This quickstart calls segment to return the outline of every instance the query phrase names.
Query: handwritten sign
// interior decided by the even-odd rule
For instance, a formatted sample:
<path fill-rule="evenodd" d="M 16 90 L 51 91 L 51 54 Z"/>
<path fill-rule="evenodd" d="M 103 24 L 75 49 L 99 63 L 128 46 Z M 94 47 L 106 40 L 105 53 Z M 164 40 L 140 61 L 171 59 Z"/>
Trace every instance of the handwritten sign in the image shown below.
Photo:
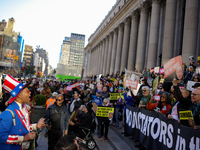
<path fill-rule="evenodd" d="M 157 75 L 159 73 L 160 67 L 155 67 L 154 70 L 154 71 Z"/>
<path fill-rule="evenodd" d="M 109 117 L 109 114 L 112 113 L 113 115 L 114 111 L 114 108 L 112 107 L 98 107 L 96 114 L 97 117 Z"/>
<path fill-rule="evenodd" d="M 200 83 L 200 82 L 188 81 L 187 86 L 187 90 L 192 91 L 193 91 L 194 88 L 191 87 L 196 83 Z"/>
<path fill-rule="evenodd" d="M 141 74 L 136 72 L 130 71 L 125 69 L 125 75 L 124 82 L 124 86 L 127 87 L 131 86 L 132 89 L 137 89 L 139 83 L 140 77 L 143 75 Z"/>

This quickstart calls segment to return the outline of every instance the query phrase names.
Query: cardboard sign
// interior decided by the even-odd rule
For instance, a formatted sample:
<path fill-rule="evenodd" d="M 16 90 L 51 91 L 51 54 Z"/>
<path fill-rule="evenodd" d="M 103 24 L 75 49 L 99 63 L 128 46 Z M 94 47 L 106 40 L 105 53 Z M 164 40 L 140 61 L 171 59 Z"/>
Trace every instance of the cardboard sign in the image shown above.
<path fill-rule="evenodd" d="M 179 111 L 179 119 L 182 120 L 188 120 L 189 118 L 193 120 L 193 115 L 191 110 L 187 110 L 189 111 Z"/>
<path fill-rule="evenodd" d="M 187 90 L 192 91 L 193 91 L 194 88 L 191 87 L 196 83 L 200 83 L 200 82 L 188 81 L 187 86 Z"/>
<path fill-rule="evenodd" d="M 183 73 L 182 64 L 182 60 L 181 55 L 176 57 L 175 57 L 169 60 L 164 66 L 164 77 L 166 81 L 172 81 L 175 76 L 179 79 L 183 79 Z"/>
<path fill-rule="evenodd" d="M 136 72 L 130 71 L 125 69 L 125 75 L 124 82 L 124 86 L 127 87 L 131 86 L 132 89 L 137 89 L 139 83 L 140 77 L 143 75 L 141 74 Z"/>
<path fill-rule="evenodd" d="M 112 107 L 98 107 L 96 114 L 97 117 L 109 117 L 109 114 L 112 113 L 113 115 L 114 111 L 114 108 Z"/>
<path fill-rule="evenodd" d="M 164 74 L 164 68 L 160 68 L 159 73 L 160 74 Z"/>
<path fill-rule="evenodd" d="M 91 104 L 93 105 L 92 109 L 94 112 L 95 114 L 97 111 L 98 106 L 95 102 Z"/>
<path fill-rule="evenodd" d="M 158 84 L 159 77 L 159 76 L 155 78 L 157 79 L 154 79 L 153 83 L 153 87 L 152 91 L 153 91 L 157 88 Z"/>
<path fill-rule="evenodd" d="M 110 93 L 110 101 L 114 100 L 118 100 L 120 97 L 120 95 L 122 99 L 124 99 L 123 94 L 124 93 Z"/>
<path fill-rule="evenodd" d="M 159 73 L 160 67 L 155 67 L 154 70 L 154 71 L 157 75 Z"/>
<path fill-rule="evenodd" d="M 81 85 L 79 84 L 81 83 L 77 82 L 71 85 L 72 89 L 77 87 Z"/>

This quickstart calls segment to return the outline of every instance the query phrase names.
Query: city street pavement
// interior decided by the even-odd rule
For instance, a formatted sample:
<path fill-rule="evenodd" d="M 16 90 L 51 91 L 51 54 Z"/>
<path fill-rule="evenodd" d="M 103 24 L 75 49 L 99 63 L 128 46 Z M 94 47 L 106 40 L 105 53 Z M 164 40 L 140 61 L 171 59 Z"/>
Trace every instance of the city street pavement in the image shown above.
<path fill-rule="evenodd" d="M 97 145 L 98 146 L 94 149 L 97 150 L 139 150 L 139 149 L 135 147 L 135 142 L 130 136 L 126 137 L 122 134 L 120 133 L 123 132 L 123 129 L 118 129 L 113 126 L 110 125 L 108 135 L 108 142 L 104 141 L 104 139 L 99 141 L 98 139 L 99 135 L 98 135 L 96 130 L 92 135 Z M 44 129 L 43 129 L 37 141 L 38 145 L 39 146 L 35 149 L 38 150 L 48 150 L 48 138 L 44 136 Z M 82 146 L 81 144 L 82 150 L 87 150 L 86 146 L 82 144 Z"/>

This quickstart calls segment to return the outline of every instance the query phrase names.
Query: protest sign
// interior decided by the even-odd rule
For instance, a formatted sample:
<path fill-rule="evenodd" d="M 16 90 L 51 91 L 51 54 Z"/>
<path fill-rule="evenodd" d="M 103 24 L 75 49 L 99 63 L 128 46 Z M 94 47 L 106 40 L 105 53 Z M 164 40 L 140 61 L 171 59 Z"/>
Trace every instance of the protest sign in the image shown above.
<path fill-rule="evenodd" d="M 72 89 L 77 87 L 81 85 L 79 84 L 81 83 L 77 82 L 71 85 Z"/>
<path fill-rule="evenodd" d="M 68 85 L 66 89 L 66 91 L 72 91 L 72 86 Z"/>
<path fill-rule="evenodd" d="M 155 73 L 158 74 L 159 74 L 160 67 L 155 67 L 154 70 Z"/>
<path fill-rule="evenodd" d="M 109 117 L 110 112 L 111 113 L 114 113 L 114 108 L 112 107 L 98 107 L 96 114 L 97 117 Z"/>
<path fill-rule="evenodd" d="M 124 86 L 127 87 L 131 86 L 132 89 L 137 89 L 138 84 L 140 79 L 141 76 L 142 78 L 142 74 L 136 72 L 130 71 L 129 71 L 125 69 L 125 73 Z"/>
<path fill-rule="evenodd" d="M 198 56 L 198 62 L 200 60 L 200 56 Z"/>
<path fill-rule="evenodd" d="M 182 64 L 182 60 L 181 55 L 176 57 L 175 57 L 171 59 L 166 63 L 165 62 L 164 69 L 164 75 L 165 81 L 172 81 L 174 77 L 177 77 L 178 80 L 182 80 L 183 78 L 183 73 Z"/>
<path fill-rule="evenodd" d="M 150 70 L 151 74 L 154 72 L 154 68 L 153 68 Z"/>
<path fill-rule="evenodd" d="M 189 111 L 179 111 L 179 119 L 182 120 L 188 120 L 189 118 L 193 119 L 193 115 L 191 110 L 187 110 Z"/>
<path fill-rule="evenodd" d="M 159 77 L 159 76 L 155 78 L 157 79 L 154 79 L 153 83 L 153 87 L 152 91 L 153 91 L 157 88 L 158 84 Z"/>
<path fill-rule="evenodd" d="M 116 101 L 121 97 L 123 99 L 124 99 L 123 94 L 124 93 L 110 93 L 110 103 L 118 102 Z"/>
<path fill-rule="evenodd" d="M 95 114 L 97 111 L 98 106 L 95 102 L 91 104 L 93 105 L 92 109 Z"/>
<path fill-rule="evenodd" d="M 143 145 L 146 149 L 151 150 L 166 150 L 173 149 L 171 150 L 179 149 L 183 149 L 187 150 L 192 149 L 199 149 L 200 147 L 200 130 L 196 130 L 192 128 L 189 128 L 178 123 L 178 121 L 174 120 L 176 119 L 170 120 L 164 115 L 160 113 L 155 112 L 144 109 L 140 109 L 137 107 L 133 107 L 126 105 L 126 122 L 125 127 L 126 125 L 126 131 L 124 131 L 134 138 L 138 139 L 142 146 Z"/>
<path fill-rule="evenodd" d="M 111 78 L 111 81 L 116 81 L 116 79 L 115 78 Z"/>
<path fill-rule="evenodd" d="M 160 99 L 161 95 L 157 95 L 155 96 L 154 97 L 155 102 L 156 101 L 160 101 Z"/>
<path fill-rule="evenodd" d="M 159 73 L 160 74 L 164 74 L 164 68 L 160 68 Z"/>
<path fill-rule="evenodd" d="M 160 79 L 160 82 L 158 83 L 164 83 L 164 78 Z"/>
<path fill-rule="evenodd" d="M 197 67 L 196 69 L 196 73 L 199 74 L 200 74 L 200 67 Z"/>
<path fill-rule="evenodd" d="M 192 91 L 193 91 L 194 88 L 191 87 L 196 83 L 200 83 L 200 82 L 188 81 L 187 84 L 187 90 Z"/>

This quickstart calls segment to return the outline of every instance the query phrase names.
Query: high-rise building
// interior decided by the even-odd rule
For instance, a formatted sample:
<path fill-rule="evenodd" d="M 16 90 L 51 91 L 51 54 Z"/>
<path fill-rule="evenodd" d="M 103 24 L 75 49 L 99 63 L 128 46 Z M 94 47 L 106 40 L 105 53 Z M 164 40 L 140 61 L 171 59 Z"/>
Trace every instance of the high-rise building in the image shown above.
<path fill-rule="evenodd" d="M 33 64 L 33 50 L 32 46 L 26 45 L 25 46 L 23 60 L 23 65 L 21 65 L 25 67 L 28 66 L 32 66 Z"/>
<path fill-rule="evenodd" d="M 63 39 L 63 44 L 61 45 L 61 49 L 59 59 L 59 63 L 57 67 L 56 74 L 59 75 L 63 75 L 67 78 L 70 76 L 77 77 L 81 77 L 82 67 L 83 69 L 84 54 L 85 36 L 85 35 L 73 33 L 71 33 L 71 37 L 65 37 L 64 41 Z"/>

